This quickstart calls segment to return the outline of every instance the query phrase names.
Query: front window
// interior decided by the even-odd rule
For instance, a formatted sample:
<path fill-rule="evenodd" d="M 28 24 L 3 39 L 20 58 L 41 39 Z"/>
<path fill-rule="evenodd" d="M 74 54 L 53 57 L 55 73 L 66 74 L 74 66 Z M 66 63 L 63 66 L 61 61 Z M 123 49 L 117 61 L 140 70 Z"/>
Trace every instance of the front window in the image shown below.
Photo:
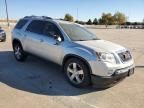
<path fill-rule="evenodd" d="M 60 23 L 60 25 L 68 36 L 69 36 L 71 40 L 76 41 L 81 41 L 94 40 L 98 40 L 98 38 L 92 33 L 83 27 L 80 26 L 76 24 L 68 24 Z"/>

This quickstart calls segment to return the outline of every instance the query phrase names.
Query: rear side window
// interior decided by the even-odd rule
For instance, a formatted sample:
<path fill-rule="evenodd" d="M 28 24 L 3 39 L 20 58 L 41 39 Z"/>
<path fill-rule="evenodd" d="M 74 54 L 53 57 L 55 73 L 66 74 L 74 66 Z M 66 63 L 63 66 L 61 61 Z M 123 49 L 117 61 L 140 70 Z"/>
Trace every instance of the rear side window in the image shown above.
<path fill-rule="evenodd" d="M 26 30 L 31 32 L 39 34 L 43 34 L 43 31 L 45 27 L 45 23 L 46 25 L 45 21 L 35 20 L 33 20 L 28 26 Z"/>
<path fill-rule="evenodd" d="M 15 28 L 17 29 L 21 29 L 28 21 L 28 20 L 23 19 L 21 20 L 16 24 Z"/>

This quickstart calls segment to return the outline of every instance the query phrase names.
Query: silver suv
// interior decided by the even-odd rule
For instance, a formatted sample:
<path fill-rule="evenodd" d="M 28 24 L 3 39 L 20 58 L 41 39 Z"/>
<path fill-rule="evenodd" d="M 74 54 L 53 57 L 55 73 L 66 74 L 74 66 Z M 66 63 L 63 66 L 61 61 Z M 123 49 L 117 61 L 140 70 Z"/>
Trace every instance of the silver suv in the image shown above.
<path fill-rule="evenodd" d="M 62 66 L 65 73 L 66 77 L 71 84 L 77 87 L 86 87 L 92 84 L 98 87 L 109 87 L 120 81 L 126 77 L 134 73 L 134 69 L 135 67 L 133 59 L 129 50 L 119 45 L 105 40 L 101 40 L 92 33 L 85 28 L 78 24 L 73 23 L 60 20 L 53 19 L 49 17 L 28 16 L 21 19 L 17 24 L 12 32 L 12 43 L 16 60 L 21 61 L 21 62 L 26 60 L 28 54 L 34 55 L 56 63 Z"/>

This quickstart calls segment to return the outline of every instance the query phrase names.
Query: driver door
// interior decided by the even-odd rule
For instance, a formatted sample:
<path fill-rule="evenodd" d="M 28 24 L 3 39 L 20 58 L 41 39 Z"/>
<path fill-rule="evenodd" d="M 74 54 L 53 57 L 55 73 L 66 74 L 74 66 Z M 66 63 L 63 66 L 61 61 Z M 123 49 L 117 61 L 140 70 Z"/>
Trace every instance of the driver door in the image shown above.
<path fill-rule="evenodd" d="M 62 54 L 63 50 L 62 43 L 61 41 L 58 45 L 57 43 L 57 39 L 58 37 L 62 38 L 61 32 L 60 31 L 56 25 L 50 22 L 46 21 L 46 25 L 44 30 L 43 32 L 43 36 L 41 38 L 42 42 L 41 43 L 41 53 L 43 57 L 54 62 L 59 64 L 61 61 Z"/>

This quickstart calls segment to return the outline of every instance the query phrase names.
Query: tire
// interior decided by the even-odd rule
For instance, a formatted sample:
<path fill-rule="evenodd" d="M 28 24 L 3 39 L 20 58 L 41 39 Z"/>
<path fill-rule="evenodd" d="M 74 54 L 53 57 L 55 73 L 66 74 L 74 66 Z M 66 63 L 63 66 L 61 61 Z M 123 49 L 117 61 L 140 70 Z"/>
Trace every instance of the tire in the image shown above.
<path fill-rule="evenodd" d="M 24 52 L 21 44 L 20 43 L 16 43 L 13 45 L 14 55 L 17 61 L 22 62 L 26 60 L 27 56 L 25 52 Z"/>
<path fill-rule="evenodd" d="M 91 84 L 91 80 L 90 71 L 88 67 L 85 62 L 84 62 L 80 59 L 74 58 L 70 58 L 72 59 L 67 60 L 64 66 L 64 71 L 67 79 L 70 83 L 71 84 L 76 87 L 80 88 L 84 88 L 89 86 Z"/>

